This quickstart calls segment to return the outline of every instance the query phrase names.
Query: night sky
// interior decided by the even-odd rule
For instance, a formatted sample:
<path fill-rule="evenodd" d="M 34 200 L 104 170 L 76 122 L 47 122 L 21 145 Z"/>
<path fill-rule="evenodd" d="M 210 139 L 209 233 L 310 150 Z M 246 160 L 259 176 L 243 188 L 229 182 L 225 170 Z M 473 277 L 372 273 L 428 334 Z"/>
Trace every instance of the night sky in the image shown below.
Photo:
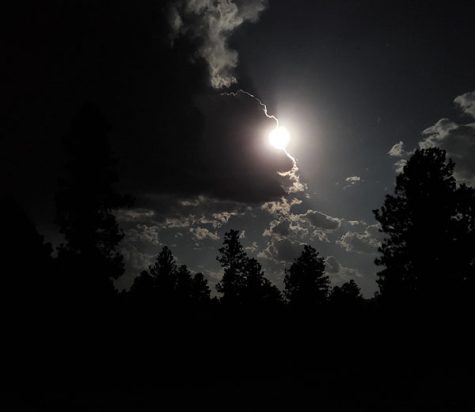
<path fill-rule="evenodd" d="M 335 285 L 353 278 L 368 297 L 377 290 L 375 258 L 381 237 L 372 213 L 393 189 L 396 174 L 415 147 L 435 145 L 444 148 L 457 164 L 456 173 L 460 182 L 475 183 L 475 61 L 473 53 L 475 5 L 468 1 L 434 2 L 423 1 L 261 0 L 24 1 L 1 7 L 0 187 L 20 201 L 45 237 L 56 246 L 62 241 L 54 222 L 54 196 L 63 161 L 61 138 L 69 132 L 74 117 L 85 103 L 93 103 L 102 111 L 110 126 L 109 138 L 119 165 L 120 191 L 135 196 L 135 206 L 115 212 L 126 236 L 121 246 L 128 268 L 116 286 L 128 287 L 134 277 L 149 264 L 163 244 L 171 247 L 179 262 L 205 274 L 213 285 L 222 275 L 215 257 L 225 231 L 232 228 L 242 230 L 242 241 L 250 255 L 257 257 L 272 280 L 281 287 L 285 268 L 300 253 L 303 244 L 312 244 L 327 260 L 327 271 Z M 269 145 L 268 134 L 278 124 L 289 131 L 291 139 L 285 151 Z"/>

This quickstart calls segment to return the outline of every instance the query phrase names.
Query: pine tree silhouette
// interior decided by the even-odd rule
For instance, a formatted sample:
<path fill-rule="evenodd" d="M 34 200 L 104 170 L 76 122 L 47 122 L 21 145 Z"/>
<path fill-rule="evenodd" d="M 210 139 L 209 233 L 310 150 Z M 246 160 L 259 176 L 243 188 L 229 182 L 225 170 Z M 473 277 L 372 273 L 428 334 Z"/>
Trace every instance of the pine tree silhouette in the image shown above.
<path fill-rule="evenodd" d="M 241 302 L 241 295 L 245 281 L 244 272 L 247 261 L 247 256 L 242 245 L 239 240 L 239 231 L 235 230 L 230 230 L 225 235 L 223 246 L 219 250 L 218 261 L 224 269 L 224 274 L 222 279 L 216 287 L 216 290 L 223 295 L 221 301 L 226 304 L 236 304 Z"/>
<path fill-rule="evenodd" d="M 224 269 L 223 279 L 217 285 L 217 291 L 223 294 L 221 299 L 224 304 L 252 306 L 262 306 L 275 305 L 282 302 L 282 297 L 280 292 L 277 287 L 270 282 L 265 276 L 260 263 L 254 258 L 249 258 L 239 240 L 239 231 L 235 230 L 231 230 L 226 233 L 222 248 L 219 249 L 219 254 L 217 259 L 221 264 Z"/>
<path fill-rule="evenodd" d="M 209 287 L 208 282 L 202 273 L 196 273 L 191 280 L 191 300 L 193 304 L 200 305 L 208 305 L 211 301 L 210 297 L 211 291 Z"/>
<path fill-rule="evenodd" d="M 328 277 L 325 273 L 325 263 L 324 258 L 319 256 L 318 252 L 311 246 L 305 245 L 301 254 L 286 271 L 284 281 L 285 289 L 284 293 L 289 303 L 294 306 L 300 306 L 305 307 L 326 303 L 330 287 L 330 282 Z"/>
<path fill-rule="evenodd" d="M 134 281 L 129 293 L 134 302 L 142 306 L 156 307 L 156 305 L 181 307 L 205 305 L 210 303 L 210 290 L 207 281 L 201 273 L 193 275 L 189 270 L 186 265 L 177 266 L 175 258 L 168 247 L 164 246 L 156 258 L 153 264 L 149 267 L 148 271 L 143 271 Z"/>
<path fill-rule="evenodd" d="M 335 286 L 332 290 L 329 297 L 330 302 L 335 305 L 340 306 L 349 306 L 358 304 L 363 302 L 364 300 L 359 287 L 353 279 L 349 281 L 344 283 L 340 286 Z"/>
<path fill-rule="evenodd" d="M 50 244 L 44 242 L 43 238 L 38 232 L 35 226 L 18 203 L 10 198 L 1 198 L 0 203 L 0 216 L 2 216 L 2 235 L 0 239 L 0 257 L 2 264 L 2 280 L 0 288 L 0 304 L 3 308 L 2 313 L 17 313 L 21 312 L 29 316 L 39 312 L 52 302 L 56 294 L 55 289 L 55 280 L 53 264 L 51 256 L 52 249 Z"/>
<path fill-rule="evenodd" d="M 282 295 L 278 288 L 269 281 L 264 275 L 264 273 L 260 264 L 255 258 L 249 258 L 246 263 L 244 270 L 245 276 L 245 284 L 241 293 L 242 297 L 242 301 L 245 305 L 254 306 L 259 306 L 276 305 L 282 303 Z"/>
<path fill-rule="evenodd" d="M 115 295 L 115 289 L 112 281 L 122 275 L 124 270 L 123 259 L 118 247 L 123 235 L 116 221 L 113 210 L 130 205 L 131 199 L 118 194 L 113 188 L 117 180 L 116 168 L 107 139 L 108 126 L 99 111 L 93 105 L 85 105 L 74 120 L 71 133 L 65 140 L 66 158 L 65 173 L 60 181 L 56 197 L 56 220 L 65 241 L 57 250 L 61 269 L 68 284 L 69 294 L 77 294 L 79 300 L 98 303 Z"/>
<path fill-rule="evenodd" d="M 159 303 L 164 304 L 170 304 L 174 299 L 177 278 L 177 266 L 176 261 L 170 249 L 166 246 L 164 246 L 158 255 L 154 263 L 149 268 L 148 274 L 149 273 L 153 280 L 155 295 Z"/>
<path fill-rule="evenodd" d="M 374 212 L 376 219 L 380 224 L 385 237 L 379 250 L 381 255 L 375 262 L 384 269 L 377 274 L 381 300 L 403 303 L 423 303 L 429 301 L 442 305 L 461 293 L 467 280 L 473 278 L 473 263 L 475 255 L 473 248 L 474 227 L 473 208 L 474 190 L 465 186 L 458 187 L 453 174 L 454 164 L 451 160 L 446 160 L 446 152 L 437 148 L 430 148 L 416 151 L 408 161 L 401 174 L 397 176 L 394 195 L 387 195 L 383 206 Z"/>

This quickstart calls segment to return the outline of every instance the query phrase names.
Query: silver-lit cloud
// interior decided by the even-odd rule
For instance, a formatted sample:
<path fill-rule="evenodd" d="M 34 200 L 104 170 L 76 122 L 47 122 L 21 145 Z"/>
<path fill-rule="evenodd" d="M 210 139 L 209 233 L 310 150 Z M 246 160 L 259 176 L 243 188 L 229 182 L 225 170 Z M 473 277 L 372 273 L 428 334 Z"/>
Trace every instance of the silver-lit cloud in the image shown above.
<path fill-rule="evenodd" d="M 236 82 L 234 71 L 238 63 L 238 52 L 229 47 L 228 40 L 234 31 L 245 22 L 256 22 L 261 12 L 265 9 L 267 4 L 267 0 L 176 0 L 169 8 L 169 23 L 172 31 L 171 36 L 173 40 L 183 35 L 198 39 L 200 44 L 196 53 L 207 62 L 209 69 L 211 86 L 218 89 L 229 87 Z"/>

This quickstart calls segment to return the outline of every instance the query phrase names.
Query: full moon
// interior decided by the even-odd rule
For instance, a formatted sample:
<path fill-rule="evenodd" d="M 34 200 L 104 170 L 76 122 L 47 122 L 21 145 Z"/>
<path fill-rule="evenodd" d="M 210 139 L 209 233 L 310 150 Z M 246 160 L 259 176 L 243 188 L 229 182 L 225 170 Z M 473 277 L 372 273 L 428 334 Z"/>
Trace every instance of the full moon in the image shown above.
<path fill-rule="evenodd" d="M 285 150 L 290 140 L 290 134 L 286 128 L 284 127 L 279 126 L 269 132 L 269 141 L 272 146 L 276 148 L 281 150 Z"/>

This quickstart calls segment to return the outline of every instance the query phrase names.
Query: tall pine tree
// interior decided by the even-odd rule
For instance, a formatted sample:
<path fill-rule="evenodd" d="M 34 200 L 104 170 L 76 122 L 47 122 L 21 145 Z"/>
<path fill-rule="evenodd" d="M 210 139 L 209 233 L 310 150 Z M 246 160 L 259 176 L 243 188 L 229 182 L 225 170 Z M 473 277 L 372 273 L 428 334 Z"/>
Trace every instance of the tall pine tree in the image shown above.
<path fill-rule="evenodd" d="M 230 230 L 225 235 L 223 245 L 219 250 L 219 254 L 217 258 L 224 270 L 223 278 L 218 284 L 216 288 L 219 293 L 222 293 L 222 302 L 226 304 L 236 304 L 241 302 L 241 296 L 245 281 L 245 277 L 244 273 L 248 258 L 246 253 L 239 239 L 239 231 L 235 230 Z"/>
<path fill-rule="evenodd" d="M 318 252 L 310 245 L 305 245 L 301 254 L 286 271 L 284 281 L 285 289 L 284 293 L 289 303 L 294 306 L 307 307 L 318 305 L 327 302 L 330 285 L 330 281 L 328 277 L 325 273 L 325 262 L 323 257 L 319 256 Z"/>
<path fill-rule="evenodd" d="M 455 299 L 473 277 L 475 254 L 473 247 L 474 225 L 474 190 L 463 185 L 458 187 L 454 175 L 454 162 L 447 160 L 445 151 L 437 148 L 418 149 L 408 161 L 401 174 L 397 176 L 394 195 L 387 195 L 381 208 L 374 211 L 376 219 L 380 224 L 385 237 L 379 250 L 381 255 L 375 263 L 383 268 L 378 275 L 378 282 L 380 289 L 380 298 L 386 301 L 403 303 L 431 301 L 439 305 Z"/>
<path fill-rule="evenodd" d="M 60 181 L 56 197 L 56 221 L 64 238 L 64 243 L 59 247 L 58 254 L 61 270 L 71 293 L 81 295 L 85 303 L 99 302 L 112 297 L 115 291 L 112 281 L 120 276 L 124 272 L 123 258 L 118 247 L 123 235 L 112 211 L 130 204 L 130 199 L 117 193 L 114 187 L 117 182 L 116 163 L 111 154 L 111 150 L 107 139 L 108 127 L 101 113 L 93 105 L 85 105 L 74 120 L 71 132 L 64 141 L 66 162 L 64 174 Z"/>
<path fill-rule="evenodd" d="M 217 286 L 217 291 L 223 294 L 221 300 L 224 304 L 251 306 L 265 306 L 279 304 L 282 300 L 281 294 L 277 287 L 270 282 L 265 276 L 261 266 L 257 260 L 248 256 L 241 243 L 239 237 L 239 231 L 235 230 L 231 230 L 225 234 L 223 245 L 219 250 L 219 254 L 217 258 L 224 270 L 224 274 L 222 279 Z"/>

